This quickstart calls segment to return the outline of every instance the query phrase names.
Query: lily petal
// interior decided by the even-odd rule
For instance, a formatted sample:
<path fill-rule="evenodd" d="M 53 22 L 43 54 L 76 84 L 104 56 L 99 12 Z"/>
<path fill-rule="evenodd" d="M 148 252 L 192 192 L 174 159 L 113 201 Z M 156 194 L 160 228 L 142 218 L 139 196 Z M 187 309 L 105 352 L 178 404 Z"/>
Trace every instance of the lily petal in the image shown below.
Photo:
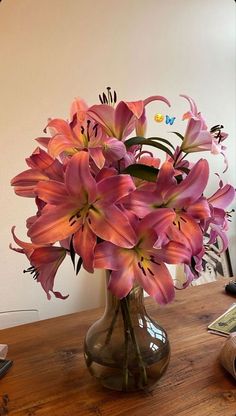
<path fill-rule="evenodd" d="M 72 196 L 78 196 L 84 189 L 88 197 L 88 201 L 93 201 L 96 195 L 96 180 L 92 177 L 89 166 L 89 157 L 88 152 L 82 151 L 77 153 L 72 157 L 68 163 L 65 175 L 65 184 L 68 191 Z"/>
<path fill-rule="evenodd" d="M 126 152 L 126 148 L 123 142 L 122 142 L 115 138 L 110 138 L 105 141 L 105 144 L 103 149 L 103 153 L 108 161 L 112 161 L 111 162 L 119 160 L 125 156 Z"/>
<path fill-rule="evenodd" d="M 187 95 L 183 94 L 180 94 L 180 96 L 184 98 L 189 102 L 190 106 L 190 110 L 193 116 L 197 116 L 198 112 L 197 107 L 195 102 L 192 98 Z"/>
<path fill-rule="evenodd" d="M 199 199 L 203 192 L 208 182 L 209 172 L 209 167 L 208 162 L 204 159 L 200 159 L 193 167 L 190 172 L 187 176 L 175 189 L 176 190 L 171 189 L 166 193 L 165 197 L 165 201 L 169 208 L 170 207 L 181 208 L 185 207 Z"/>
<path fill-rule="evenodd" d="M 170 242 L 162 248 L 156 250 L 156 255 L 155 253 L 156 258 L 160 258 L 163 262 L 170 264 L 189 263 L 191 260 L 192 252 L 189 247 L 186 246 L 182 244 L 173 241 L 171 242 Z"/>
<path fill-rule="evenodd" d="M 100 194 L 101 203 L 102 207 L 104 204 L 107 206 L 114 203 L 118 200 L 127 195 L 134 190 L 135 190 L 135 186 L 133 181 L 131 177 L 127 175 L 118 175 L 110 177 L 104 179 L 100 182 L 97 184 L 98 194 Z M 114 189 L 116 190 L 114 193 Z"/>
<path fill-rule="evenodd" d="M 36 169 L 29 169 L 27 170 L 22 172 L 14 177 L 11 181 L 11 185 L 14 186 L 32 186 L 38 183 L 39 181 L 48 180 L 48 176 L 42 173 L 40 170 Z"/>
<path fill-rule="evenodd" d="M 54 293 L 57 298 L 65 299 L 69 296 L 64 296 L 59 292 L 55 292 L 53 289 L 55 276 L 58 269 L 64 259 L 66 255 L 66 250 L 60 247 L 42 247 L 35 250 L 30 259 L 31 262 L 38 271 L 39 269 L 39 274 L 36 281 L 40 282 L 47 295 L 48 299 L 51 299 L 50 291 Z"/>
<path fill-rule="evenodd" d="M 48 148 L 48 150 L 49 154 L 55 158 L 63 152 L 66 151 L 70 151 L 75 145 L 69 138 L 63 135 L 58 135 L 60 134 L 56 135 L 49 141 Z"/>
<path fill-rule="evenodd" d="M 72 213 L 76 212 L 75 205 L 74 203 L 67 203 L 67 204 L 56 206 L 48 204 L 43 208 L 41 215 L 33 224 L 28 231 L 28 235 L 31 239 L 33 243 L 41 245 L 48 244 L 63 240 L 76 232 L 80 228 L 81 224 L 81 220 L 78 219 L 74 224 L 70 221 Z"/>
<path fill-rule="evenodd" d="M 35 188 L 35 192 L 41 200 L 53 205 L 62 204 L 64 203 L 65 199 L 68 195 L 65 185 L 63 183 L 54 181 L 42 181 L 44 182 L 39 182 Z"/>
<path fill-rule="evenodd" d="M 121 268 L 121 260 L 119 254 L 119 247 L 118 247 L 111 243 L 107 242 L 98 243 L 95 249 L 94 262 L 94 266 L 95 268 L 113 270 L 117 270 Z"/>
<path fill-rule="evenodd" d="M 83 265 L 84 269 L 91 273 L 93 273 L 94 269 L 93 265 L 94 259 L 94 251 L 96 243 L 96 236 L 92 231 L 86 222 L 74 235 L 73 240 L 73 244 L 75 252 L 81 256 L 83 260 Z"/>
<path fill-rule="evenodd" d="M 89 154 L 95 163 L 98 168 L 101 169 L 102 169 L 105 163 L 105 158 L 103 154 L 102 148 L 97 147 L 97 148 L 90 147 L 89 150 Z"/>
<path fill-rule="evenodd" d="M 205 219 L 210 217 L 211 215 L 211 211 L 209 205 L 209 204 L 206 198 L 203 197 L 201 198 L 192 204 L 187 208 L 187 213 L 190 215 L 194 218 L 201 219 Z"/>
<path fill-rule="evenodd" d="M 135 275 L 140 284 L 148 294 L 154 298 L 159 304 L 166 304 L 174 299 L 175 294 L 173 282 L 172 278 L 167 268 L 163 262 L 158 264 L 154 263 L 152 265 L 152 273 L 148 277 L 143 274 L 139 267 L 136 266 Z"/>
<path fill-rule="evenodd" d="M 140 239 L 141 237 L 142 239 L 142 246 L 143 248 L 146 240 L 146 234 L 148 229 L 154 229 L 158 236 L 159 235 L 160 235 L 168 229 L 168 228 L 173 222 L 176 216 L 174 210 L 167 208 L 162 208 L 146 215 L 140 222 L 137 227 L 137 233 Z M 147 243 L 148 245 L 148 240 Z"/>
<path fill-rule="evenodd" d="M 110 279 L 108 283 L 108 289 L 117 297 L 121 299 L 128 295 L 133 286 L 134 278 L 134 274 L 128 269 L 124 268 L 117 271 L 112 271 L 110 277 Z"/>
<path fill-rule="evenodd" d="M 231 185 L 227 184 L 226 185 L 220 188 L 209 198 L 208 197 L 208 202 L 214 207 L 221 208 L 225 208 L 234 200 L 235 196 L 235 190 Z"/>
<path fill-rule="evenodd" d="M 202 232 L 198 223 L 189 215 L 182 213 L 177 217 L 173 224 L 167 230 L 166 234 L 170 241 L 174 241 L 178 243 L 183 244 L 187 247 L 191 249 L 193 255 L 197 255 L 201 251 L 203 244 L 203 237 Z"/>
<path fill-rule="evenodd" d="M 163 96 L 155 95 L 154 96 L 150 96 L 145 99 L 144 102 L 144 106 L 145 106 L 151 102 L 154 101 L 160 101 L 165 102 L 170 108 L 171 106 L 171 105 L 168 99 Z"/>
<path fill-rule="evenodd" d="M 187 153 L 197 152 L 202 151 L 211 151 L 212 149 L 212 134 L 205 129 L 204 130 L 202 124 L 202 120 L 200 119 L 191 118 L 188 123 L 186 131 L 184 137 L 184 139 L 181 145 L 181 150 L 182 150 Z"/>
<path fill-rule="evenodd" d="M 30 169 L 25 171 L 14 177 L 11 181 L 11 185 L 14 186 L 14 192 L 18 195 L 24 197 L 31 197 L 35 198 L 36 194 L 35 193 L 35 187 L 39 181 L 46 181 L 48 180 L 48 176 L 35 169 Z"/>
<path fill-rule="evenodd" d="M 127 218 L 123 212 L 118 209 L 115 205 L 111 205 L 99 211 L 96 209 L 92 210 L 91 208 L 89 211 L 89 216 L 88 216 L 91 229 L 93 230 L 96 235 L 105 240 L 109 241 L 118 246 L 122 247 L 129 248 L 134 246 L 136 242 L 136 235 Z"/>
<path fill-rule="evenodd" d="M 133 114 L 128 107 L 125 102 L 121 101 L 117 106 L 115 112 L 115 135 L 118 139 L 122 139 L 122 138 L 127 136 L 131 133 L 134 128 L 135 124 L 135 120 Z"/>
<path fill-rule="evenodd" d="M 100 104 L 102 105 L 95 105 L 89 108 L 87 113 L 88 117 L 91 117 L 92 119 L 100 124 L 108 135 L 108 136 L 115 137 L 114 124 L 115 115 L 115 111 L 113 107 L 110 106 L 105 104 Z"/>
<path fill-rule="evenodd" d="M 39 247 L 39 246 L 34 244 L 25 242 L 21 240 L 16 236 L 15 231 L 16 226 L 13 226 L 11 230 L 13 238 L 15 242 L 21 249 L 17 248 L 13 248 L 11 245 L 10 247 L 12 250 L 17 251 L 23 253 L 25 253 L 28 258 L 30 257 L 30 256 L 33 252 L 35 248 Z"/>
<path fill-rule="evenodd" d="M 80 123 L 83 123 L 86 117 L 86 113 L 88 109 L 88 105 L 87 104 L 84 100 L 79 97 L 77 97 L 72 103 L 70 112 L 71 120 L 76 115 Z"/>

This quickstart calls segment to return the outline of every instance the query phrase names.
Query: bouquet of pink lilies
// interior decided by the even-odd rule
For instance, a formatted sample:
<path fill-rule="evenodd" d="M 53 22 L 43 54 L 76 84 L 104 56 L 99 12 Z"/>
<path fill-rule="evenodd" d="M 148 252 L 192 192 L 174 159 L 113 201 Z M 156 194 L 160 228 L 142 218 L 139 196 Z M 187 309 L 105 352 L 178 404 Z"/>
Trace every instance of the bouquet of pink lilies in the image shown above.
<path fill-rule="evenodd" d="M 26 221 L 30 242 L 23 242 L 16 235 L 14 226 L 12 230 L 14 241 L 20 247 L 12 249 L 27 256 L 31 266 L 26 270 L 41 284 L 50 300 L 50 291 L 58 298 L 67 298 L 54 289 L 54 281 L 57 270 L 68 254 L 71 258 L 77 274 L 82 266 L 92 274 L 97 267 L 111 271 L 108 287 L 113 294 L 119 298 L 126 297 L 136 282 L 161 305 L 174 299 L 174 283 L 166 264 L 184 264 L 185 279 L 183 288 L 198 277 L 202 269 L 202 258 L 208 247 L 218 237 L 222 239 L 223 250 L 227 249 L 228 241 L 226 235 L 230 213 L 224 210 L 235 198 L 235 189 L 229 184 L 225 184 L 220 180 L 219 187 L 213 195 L 205 197 L 204 193 L 209 177 L 209 166 L 207 160 L 202 158 L 195 163 L 185 160 L 188 153 L 206 151 L 224 155 L 225 147 L 223 143 L 227 136 L 221 125 L 208 128 L 194 101 L 189 96 L 181 95 L 188 101 L 190 108 L 183 117 L 187 124 L 183 134 L 174 131 L 180 144 L 175 147 L 171 141 L 160 137 L 146 137 L 147 120 L 144 108 L 152 101 L 161 101 L 170 106 L 169 100 L 161 96 L 154 96 L 135 102 L 117 101 L 117 94 L 107 87 L 107 92 L 99 96 L 101 103 L 89 107 L 83 99 L 78 98 L 72 103 L 69 120 L 50 119 L 45 130 L 50 137 L 40 137 L 36 139 L 40 145 L 26 161 L 29 168 L 12 179 L 16 195 L 34 198 L 37 213 Z M 152 148 L 165 157 L 162 161 L 151 153 Z M 203 237 L 209 235 L 207 243 Z"/>

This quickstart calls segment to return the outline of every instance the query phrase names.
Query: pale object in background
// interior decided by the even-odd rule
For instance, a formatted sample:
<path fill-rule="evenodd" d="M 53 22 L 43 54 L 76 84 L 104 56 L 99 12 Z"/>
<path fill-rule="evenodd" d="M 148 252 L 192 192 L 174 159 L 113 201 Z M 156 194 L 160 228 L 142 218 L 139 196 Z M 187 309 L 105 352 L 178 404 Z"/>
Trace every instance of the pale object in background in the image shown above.
<path fill-rule="evenodd" d="M 39 311 L 35 309 L 36 310 L 32 309 L 33 310 L 24 310 L 6 311 L 0 312 L 0 329 L 2 329 L 17 326 L 19 325 L 37 321 L 39 320 Z"/>
<path fill-rule="evenodd" d="M 205 236 L 206 251 L 202 259 L 202 265 L 203 269 L 200 273 L 200 277 L 192 281 L 190 285 L 195 286 L 215 281 L 223 277 L 233 277 L 233 273 L 229 251 L 227 248 L 225 252 L 222 252 L 222 242 L 220 238 L 217 238 L 216 243 L 208 245 L 207 242 L 209 238 L 209 234 Z M 183 285 L 186 279 L 184 271 L 184 265 L 177 265 L 176 269 L 174 281 L 177 288 L 182 288 Z"/>
<path fill-rule="evenodd" d="M 8 351 L 8 346 L 5 344 L 0 344 L 0 359 L 5 359 L 7 355 Z"/>
<path fill-rule="evenodd" d="M 207 266 L 207 272 L 204 272 L 204 274 L 200 276 L 200 277 L 193 281 L 191 283 L 192 286 L 195 286 L 212 282 L 213 281 L 217 280 L 216 276 L 212 271 L 212 267 L 211 269 L 209 264 L 209 270 Z M 184 271 L 184 266 L 185 265 L 181 264 L 176 266 L 176 271 L 175 275 L 173 279 L 176 287 L 180 289 L 183 287 L 186 282 L 186 277 Z"/>
<path fill-rule="evenodd" d="M 226 370 L 236 379 L 236 332 L 235 332 L 231 334 L 230 334 L 229 338 L 228 338 L 223 347 L 220 354 L 220 359 L 221 363 Z"/>

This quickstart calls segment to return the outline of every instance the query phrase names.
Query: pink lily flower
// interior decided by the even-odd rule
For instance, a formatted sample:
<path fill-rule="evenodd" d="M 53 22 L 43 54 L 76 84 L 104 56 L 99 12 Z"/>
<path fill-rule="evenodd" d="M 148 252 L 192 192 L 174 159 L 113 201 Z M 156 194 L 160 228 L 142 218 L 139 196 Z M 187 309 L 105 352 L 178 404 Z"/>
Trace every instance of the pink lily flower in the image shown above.
<path fill-rule="evenodd" d="M 87 149 L 91 158 L 100 170 L 104 165 L 106 160 L 115 161 L 120 159 L 125 155 L 126 151 L 124 144 L 120 142 L 115 138 L 111 138 L 106 136 L 98 124 L 87 118 L 83 112 L 83 118 L 79 112 L 80 119 L 84 122 L 80 122 L 75 114 L 71 123 L 67 123 L 66 121 L 59 119 L 54 119 L 49 122 L 47 127 L 53 131 L 53 137 L 49 140 L 48 147 L 49 154 L 54 157 L 56 157 L 64 153 L 71 156 L 79 151 Z"/>
<path fill-rule="evenodd" d="M 192 255 L 197 255 L 202 248 L 203 240 L 202 231 L 199 224 L 202 219 L 206 219 L 210 217 L 210 209 L 207 200 L 201 196 L 208 181 L 209 171 L 209 167 L 206 160 L 200 159 L 193 167 L 187 176 L 182 182 L 178 184 L 174 176 L 174 168 L 170 162 L 164 162 L 160 169 L 156 184 L 156 189 L 153 191 L 153 183 L 150 187 L 150 190 L 146 189 L 137 189 L 129 195 L 121 200 L 126 208 L 132 210 L 135 214 L 141 218 L 150 213 L 167 207 L 175 210 L 175 217 L 172 223 L 169 227 L 166 233 L 166 241 L 176 241 L 185 244 L 192 249 Z M 157 243 L 160 243 L 160 238 Z"/>
<path fill-rule="evenodd" d="M 197 120 L 201 120 L 202 124 L 202 128 L 203 130 L 207 130 L 207 126 L 205 120 L 202 116 L 201 112 L 198 112 L 197 106 L 195 102 L 192 98 L 187 95 L 181 94 L 180 96 L 184 98 L 189 102 L 190 106 L 190 111 L 189 111 L 183 115 L 182 119 L 184 120 L 186 119 L 190 119 L 192 118 Z"/>
<path fill-rule="evenodd" d="M 64 175 L 63 166 L 58 160 L 54 160 L 48 153 L 38 147 L 37 147 L 30 157 L 25 160 L 30 168 L 31 169 L 22 172 L 14 177 L 11 181 L 11 185 L 14 186 L 14 190 L 17 195 L 25 197 L 35 197 L 35 187 L 39 181 L 45 181 L 50 180 L 63 181 Z"/>
<path fill-rule="evenodd" d="M 181 148 L 184 152 L 189 153 L 203 151 L 211 151 L 212 154 L 222 154 L 224 158 L 224 162 L 226 166 L 224 172 L 226 171 L 228 166 L 227 161 L 225 154 L 226 147 L 222 143 L 228 136 L 228 134 L 220 130 L 224 127 L 220 125 L 212 127 L 209 132 L 205 121 L 200 112 L 198 112 L 196 104 L 192 98 L 186 95 L 180 95 L 186 99 L 187 99 L 190 105 L 190 111 L 183 115 L 183 119 L 189 119 L 183 142 L 182 143 Z"/>
<path fill-rule="evenodd" d="M 200 119 L 191 118 L 188 123 L 186 131 L 180 149 L 185 152 L 188 153 L 203 151 L 211 151 L 212 147 L 212 137 L 211 133 L 207 130 L 203 129 L 202 120 Z"/>
<path fill-rule="evenodd" d="M 185 152 L 188 153 L 211 150 L 212 146 L 212 137 L 211 133 L 207 130 L 207 126 L 200 112 L 198 112 L 196 104 L 192 98 L 186 95 L 181 95 L 181 97 L 187 99 L 190 105 L 190 111 L 183 115 L 183 119 L 189 119 L 189 120 L 182 144 L 180 149 Z"/>
<path fill-rule="evenodd" d="M 145 111 L 145 106 L 149 103 L 155 100 L 159 100 L 165 102 L 169 107 L 170 105 L 169 101 L 165 97 L 159 96 L 151 96 L 147 98 L 148 99 L 132 102 L 120 101 L 115 108 L 112 106 L 107 104 L 95 105 L 88 109 L 88 115 L 101 126 L 105 132 L 108 136 L 115 137 L 120 140 L 124 140 L 134 129 L 136 126 L 136 134 L 143 136 L 145 133 L 146 120 Z"/>
<path fill-rule="evenodd" d="M 231 204 L 235 197 L 235 190 L 232 185 L 227 184 L 223 186 L 223 183 L 219 188 L 212 196 L 208 198 L 208 201 L 213 207 L 218 208 L 224 209 L 225 208 L 229 205 Z"/>
<path fill-rule="evenodd" d="M 212 196 L 208 198 L 208 202 L 211 208 L 211 217 L 206 223 L 205 227 L 206 231 L 209 226 L 210 228 L 210 234 L 209 245 L 215 242 L 218 235 L 222 241 L 222 251 L 226 250 L 228 246 L 228 240 L 227 236 L 225 232 L 228 228 L 228 218 L 230 217 L 230 213 L 225 212 L 225 208 L 229 206 L 235 197 L 235 189 L 231 185 L 227 184 L 223 186 L 223 184 L 220 180 L 220 187 Z"/>
<path fill-rule="evenodd" d="M 136 241 L 136 236 L 125 214 L 115 205 L 116 201 L 123 197 L 135 189 L 132 179 L 127 175 L 118 175 L 106 178 L 97 183 L 91 174 L 89 166 L 89 157 L 88 152 L 81 151 L 73 156 L 68 163 L 65 175 L 65 184 L 53 181 L 43 182 L 38 184 L 36 191 L 40 199 L 48 203 L 42 210 L 41 215 L 37 221 L 33 224 L 28 233 L 34 243 L 39 244 L 47 244 L 62 240 L 73 235 L 73 244 L 75 252 L 82 256 L 84 268 L 89 272 L 93 272 L 93 255 L 97 237 L 109 241 L 122 247 L 133 247 Z"/>
<path fill-rule="evenodd" d="M 173 157 L 167 154 L 166 157 L 166 161 L 171 162 L 175 170 L 175 175 L 181 175 L 185 177 L 186 176 L 185 174 L 186 170 L 190 170 L 193 165 L 189 161 L 185 160 L 184 159 L 186 155 L 183 151 L 181 151 L 179 146 L 176 146 L 175 153 L 174 151 Z"/>
<path fill-rule="evenodd" d="M 161 162 L 160 158 L 152 157 L 154 156 L 146 153 L 148 152 L 143 152 L 143 153 L 139 159 L 138 158 L 138 163 L 143 164 L 149 166 L 151 166 L 155 168 L 159 168 Z"/>
<path fill-rule="evenodd" d="M 226 165 L 224 170 L 223 173 L 228 169 L 228 163 L 227 158 L 225 154 L 225 152 L 227 148 L 222 143 L 228 136 L 228 134 L 222 131 L 223 126 L 221 125 L 216 125 L 218 126 L 213 126 L 210 131 L 212 135 L 212 146 L 211 153 L 214 154 L 222 154 L 223 156 L 225 165 Z"/>
<path fill-rule="evenodd" d="M 164 262 L 169 263 L 189 262 L 191 252 L 184 245 L 173 242 L 168 243 L 165 247 L 157 249 L 152 248 L 157 238 L 157 233 L 161 234 L 166 230 L 173 220 L 175 216 L 173 210 L 169 209 L 158 210 L 154 215 L 150 214 L 136 224 L 137 242 L 133 248 L 125 249 L 117 246 L 108 242 L 103 242 L 97 245 L 95 251 L 95 260 L 94 264 L 95 268 L 103 268 L 112 270 L 108 287 L 115 296 L 122 298 L 126 296 L 132 288 L 135 283 L 139 283 L 149 295 L 161 304 L 169 303 L 174 297 L 174 287 L 172 278 Z"/>
<path fill-rule="evenodd" d="M 54 284 L 55 276 L 59 267 L 63 261 L 66 255 L 66 251 L 64 247 L 46 246 L 40 246 L 35 244 L 24 242 L 17 238 L 15 234 L 15 227 L 12 227 L 12 232 L 13 238 L 16 243 L 21 248 L 15 248 L 10 245 L 11 249 L 26 255 L 29 260 L 31 265 L 24 273 L 29 272 L 37 282 L 39 282 L 46 293 L 49 300 L 51 298 L 50 291 L 58 298 L 65 299 L 69 296 L 64 296 L 59 292 L 53 289 Z"/>
<path fill-rule="evenodd" d="M 70 112 L 71 120 L 73 120 L 75 116 L 80 123 L 83 123 L 85 120 L 87 116 L 88 105 L 87 104 L 84 100 L 79 97 L 77 97 L 73 102 L 71 106 Z"/>

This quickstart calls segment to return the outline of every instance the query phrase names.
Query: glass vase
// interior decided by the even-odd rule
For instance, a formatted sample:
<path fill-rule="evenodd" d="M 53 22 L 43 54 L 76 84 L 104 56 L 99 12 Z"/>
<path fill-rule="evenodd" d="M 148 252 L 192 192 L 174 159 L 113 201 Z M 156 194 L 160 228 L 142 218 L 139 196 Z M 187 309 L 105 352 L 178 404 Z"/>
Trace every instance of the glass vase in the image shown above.
<path fill-rule="evenodd" d="M 166 332 L 147 314 L 143 300 L 143 289 L 139 286 L 135 286 L 127 296 L 121 300 L 117 298 L 109 291 L 107 291 L 105 310 L 103 316 L 90 327 L 85 338 L 84 348 L 85 360 L 90 373 L 100 381 L 103 386 L 115 390 L 122 391 L 151 390 L 166 370 L 169 362 L 170 354 L 170 347 Z"/>

